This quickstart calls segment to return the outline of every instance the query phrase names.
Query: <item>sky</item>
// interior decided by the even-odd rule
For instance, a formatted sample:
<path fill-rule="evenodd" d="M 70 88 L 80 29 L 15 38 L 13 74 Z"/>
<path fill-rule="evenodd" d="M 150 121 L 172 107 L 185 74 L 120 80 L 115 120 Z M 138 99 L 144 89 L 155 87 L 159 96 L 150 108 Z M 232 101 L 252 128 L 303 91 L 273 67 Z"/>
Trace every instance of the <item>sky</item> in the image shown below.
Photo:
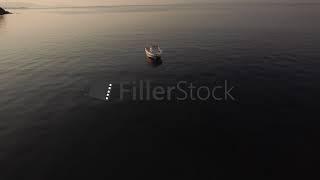
<path fill-rule="evenodd" d="M 113 5 L 134 5 L 155 4 L 165 4 L 180 3 L 201 2 L 256 2 L 268 2 L 272 1 L 277 2 L 293 2 L 320 1 L 318 0 L 0 0 L 0 5 L 10 7 L 27 7 L 40 5 L 41 6 L 85 6 L 106 5 L 104 6 Z"/>
<path fill-rule="evenodd" d="M 0 0 L 0 4 L 12 5 L 16 6 L 21 5 L 23 6 L 27 5 L 32 5 L 32 4 L 36 5 L 57 6 L 80 6 L 101 5 L 126 5 L 157 4 L 168 4 L 173 3 L 194 2 L 208 2 L 211 0 Z"/>

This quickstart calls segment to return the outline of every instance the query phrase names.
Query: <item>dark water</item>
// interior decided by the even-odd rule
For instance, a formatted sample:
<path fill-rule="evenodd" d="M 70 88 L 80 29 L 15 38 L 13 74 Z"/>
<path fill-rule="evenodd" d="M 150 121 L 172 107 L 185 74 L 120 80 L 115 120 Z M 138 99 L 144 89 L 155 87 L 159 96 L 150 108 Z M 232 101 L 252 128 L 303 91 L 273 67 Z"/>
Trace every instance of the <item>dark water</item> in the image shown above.
<path fill-rule="evenodd" d="M 16 14 L 0 17 L 0 167 L 0 179 L 62 179 L 82 177 L 128 178 L 169 179 L 185 178 L 190 179 L 216 178 L 230 176 L 291 177 L 310 175 L 316 165 L 315 155 L 318 151 L 319 127 L 317 112 L 319 103 L 320 77 L 320 43 L 319 4 L 243 4 L 234 4 L 160 6 L 138 6 L 130 7 L 16 10 Z M 107 102 L 88 96 L 88 91 L 99 82 L 114 82 L 147 80 L 164 85 L 171 84 L 180 80 L 206 85 L 227 81 L 234 87 L 233 94 L 236 100 L 215 102 L 207 101 L 113 101 Z M 165 51 L 161 65 L 154 66 L 146 61 L 143 49 L 147 42 L 159 42 Z"/>

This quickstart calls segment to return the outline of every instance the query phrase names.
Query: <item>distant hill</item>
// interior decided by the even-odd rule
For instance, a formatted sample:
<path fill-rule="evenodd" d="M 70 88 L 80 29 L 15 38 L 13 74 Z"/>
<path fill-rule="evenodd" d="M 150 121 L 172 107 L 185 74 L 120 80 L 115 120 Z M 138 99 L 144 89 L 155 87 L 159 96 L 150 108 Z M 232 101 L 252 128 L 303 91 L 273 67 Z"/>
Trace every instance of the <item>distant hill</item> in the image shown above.
<path fill-rule="evenodd" d="M 11 13 L 7 11 L 0 7 L 0 15 L 9 14 Z"/>

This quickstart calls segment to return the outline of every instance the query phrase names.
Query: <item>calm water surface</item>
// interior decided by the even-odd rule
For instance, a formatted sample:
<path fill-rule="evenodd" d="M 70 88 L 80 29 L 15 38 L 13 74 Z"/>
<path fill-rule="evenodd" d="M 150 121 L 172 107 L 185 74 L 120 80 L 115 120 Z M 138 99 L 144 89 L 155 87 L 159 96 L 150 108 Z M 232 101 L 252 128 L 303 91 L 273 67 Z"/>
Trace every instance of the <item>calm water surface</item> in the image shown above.
<path fill-rule="evenodd" d="M 320 78 L 320 23 L 320 5 L 316 4 L 228 4 L 202 5 L 147 6 L 43 9 L 13 9 L 14 15 L 0 16 L 0 162 L 5 177 L 54 178 L 84 176 L 117 176 L 126 171 L 136 177 L 143 175 L 150 176 L 214 177 L 223 176 L 232 172 L 261 176 L 265 174 L 282 174 L 300 166 L 306 169 L 314 164 L 306 152 L 314 152 L 315 139 L 319 136 L 319 123 L 312 116 L 319 102 Z M 215 104 L 200 102 L 127 102 L 107 103 L 87 96 L 86 91 L 98 80 L 112 82 L 140 80 L 150 80 L 163 83 L 182 80 L 204 84 L 226 80 L 235 86 L 236 101 Z M 162 65 L 154 67 L 147 63 L 143 50 L 147 42 L 159 42 L 165 52 Z M 248 167 L 253 168 L 255 173 L 244 168 L 242 162 L 248 162 Z"/>

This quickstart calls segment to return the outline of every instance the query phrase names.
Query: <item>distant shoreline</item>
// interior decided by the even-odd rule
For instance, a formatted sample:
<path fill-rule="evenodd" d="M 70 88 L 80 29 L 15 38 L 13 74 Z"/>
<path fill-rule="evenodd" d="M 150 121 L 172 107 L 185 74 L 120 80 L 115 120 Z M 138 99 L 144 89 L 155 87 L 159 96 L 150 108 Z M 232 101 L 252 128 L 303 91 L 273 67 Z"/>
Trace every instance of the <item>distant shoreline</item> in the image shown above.
<path fill-rule="evenodd" d="M 0 8 L 0 15 L 3 15 L 10 14 L 12 13 L 8 11 L 1 7 Z"/>

